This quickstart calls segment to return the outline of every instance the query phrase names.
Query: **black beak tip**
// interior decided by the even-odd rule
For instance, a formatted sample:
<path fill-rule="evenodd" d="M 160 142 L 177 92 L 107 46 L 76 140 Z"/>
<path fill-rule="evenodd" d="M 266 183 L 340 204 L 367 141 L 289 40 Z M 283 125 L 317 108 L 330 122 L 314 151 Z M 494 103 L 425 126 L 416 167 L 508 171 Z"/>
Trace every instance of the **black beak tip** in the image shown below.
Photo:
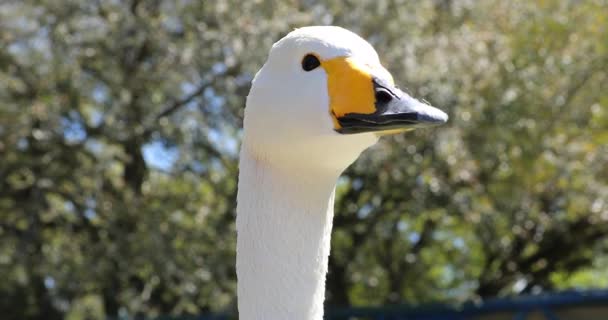
<path fill-rule="evenodd" d="M 442 112 L 438 112 L 437 114 L 432 114 L 432 115 L 424 113 L 418 113 L 417 116 L 417 121 L 422 124 L 433 125 L 440 125 L 445 124 L 448 120 L 448 115 Z"/>

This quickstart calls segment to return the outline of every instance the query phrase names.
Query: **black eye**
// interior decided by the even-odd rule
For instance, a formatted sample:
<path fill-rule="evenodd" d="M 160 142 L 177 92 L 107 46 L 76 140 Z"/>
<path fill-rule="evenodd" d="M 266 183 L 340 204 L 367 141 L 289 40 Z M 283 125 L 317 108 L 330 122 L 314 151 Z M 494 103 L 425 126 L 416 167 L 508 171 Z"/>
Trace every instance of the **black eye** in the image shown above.
<path fill-rule="evenodd" d="M 319 66 L 320 66 L 320 62 L 318 58 L 314 55 L 312 54 L 308 54 L 303 58 L 302 63 L 302 69 L 308 72 L 309 71 L 313 70 Z"/>

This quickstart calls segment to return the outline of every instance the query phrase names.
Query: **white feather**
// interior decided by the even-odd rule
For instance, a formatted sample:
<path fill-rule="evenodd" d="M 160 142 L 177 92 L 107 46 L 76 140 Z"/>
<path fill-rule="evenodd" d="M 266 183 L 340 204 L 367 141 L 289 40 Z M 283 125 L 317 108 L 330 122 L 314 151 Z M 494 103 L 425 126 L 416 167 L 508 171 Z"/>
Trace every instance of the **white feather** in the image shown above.
<path fill-rule="evenodd" d="M 327 76 L 322 67 L 309 72 L 302 71 L 301 60 L 307 53 L 315 53 L 323 60 L 341 56 L 351 57 L 375 70 L 385 70 L 380 64 L 377 54 L 370 44 L 355 34 L 339 27 L 305 27 L 292 32 L 273 46 L 268 59 L 253 81 L 245 112 L 243 145 L 241 149 L 237 214 L 237 250 L 238 306 L 241 320 L 322 320 L 325 285 L 333 215 L 334 187 L 341 172 L 357 158 L 361 152 L 378 141 L 374 133 L 343 135 L 335 132 L 329 110 L 329 96 L 327 90 Z"/>

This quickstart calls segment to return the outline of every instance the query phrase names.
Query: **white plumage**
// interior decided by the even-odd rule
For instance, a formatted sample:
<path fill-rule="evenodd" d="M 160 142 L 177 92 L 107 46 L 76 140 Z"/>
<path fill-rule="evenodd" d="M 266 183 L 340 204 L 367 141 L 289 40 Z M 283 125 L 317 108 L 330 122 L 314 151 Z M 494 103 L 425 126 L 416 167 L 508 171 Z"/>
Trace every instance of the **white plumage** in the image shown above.
<path fill-rule="evenodd" d="M 345 117 L 340 118 L 333 108 L 339 97 L 361 94 L 374 96 L 374 92 L 338 92 L 328 87 L 329 81 L 346 81 L 355 76 L 365 77 L 367 72 L 374 81 L 373 91 L 382 90 L 375 83 L 393 83 L 390 74 L 381 66 L 377 54 L 370 44 L 355 34 L 339 27 L 307 27 L 293 31 L 273 46 L 267 61 L 254 79 L 245 110 L 243 145 L 241 149 L 237 214 L 237 262 L 239 315 L 241 320 L 269 320 L 276 319 L 303 320 L 322 319 L 324 294 L 332 224 L 335 183 L 341 172 L 357 158 L 361 152 L 378 141 L 377 133 L 389 128 L 378 104 L 371 106 L 377 112 L 357 123 L 363 127 L 355 127 L 356 134 L 339 133 L 341 127 L 350 125 Z M 448 119 L 444 113 L 395 90 L 395 101 L 404 109 L 389 116 L 407 119 L 389 123 L 391 131 L 397 127 L 419 127 L 421 123 L 435 124 L 444 122 Z M 347 68 L 343 71 L 331 69 L 327 61 L 343 58 L 367 71 L 351 75 L 341 73 L 356 72 Z M 320 60 L 320 66 L 314 70 L 302 70 L 302 58 L 308 54 L 314 54 Z M 432 121 L 407 121 L 415 118 L 418 113 L 418 118 Z"/>

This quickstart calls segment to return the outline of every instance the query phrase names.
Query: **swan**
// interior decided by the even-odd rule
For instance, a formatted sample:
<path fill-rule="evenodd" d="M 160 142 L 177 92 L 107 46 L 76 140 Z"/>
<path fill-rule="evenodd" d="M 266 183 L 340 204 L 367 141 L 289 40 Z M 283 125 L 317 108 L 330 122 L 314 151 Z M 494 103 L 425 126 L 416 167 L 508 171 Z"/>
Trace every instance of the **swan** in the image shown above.
<path fill-rule="evenodd" d="M 380 135 L 446 123 L 448 117 L 444 112 L 413 98 L 396 87 L 391 75 L 382 65 L 373 47 L 358 35 L 343 28 L 331 26 L 311 26 L 294 30 L 273 45 L 265 63 L 255 76 L 246 102 L 242 143 L 240 151 L 236 225 L 237 229 L 237 255 L 236 259 L 238 308 L 240 320 L 315 320 L 323 318 L 323 305 L 332 225 L 335 184 L 342 171 L 354 161 L 362 151 L 376 143 Z"/>

